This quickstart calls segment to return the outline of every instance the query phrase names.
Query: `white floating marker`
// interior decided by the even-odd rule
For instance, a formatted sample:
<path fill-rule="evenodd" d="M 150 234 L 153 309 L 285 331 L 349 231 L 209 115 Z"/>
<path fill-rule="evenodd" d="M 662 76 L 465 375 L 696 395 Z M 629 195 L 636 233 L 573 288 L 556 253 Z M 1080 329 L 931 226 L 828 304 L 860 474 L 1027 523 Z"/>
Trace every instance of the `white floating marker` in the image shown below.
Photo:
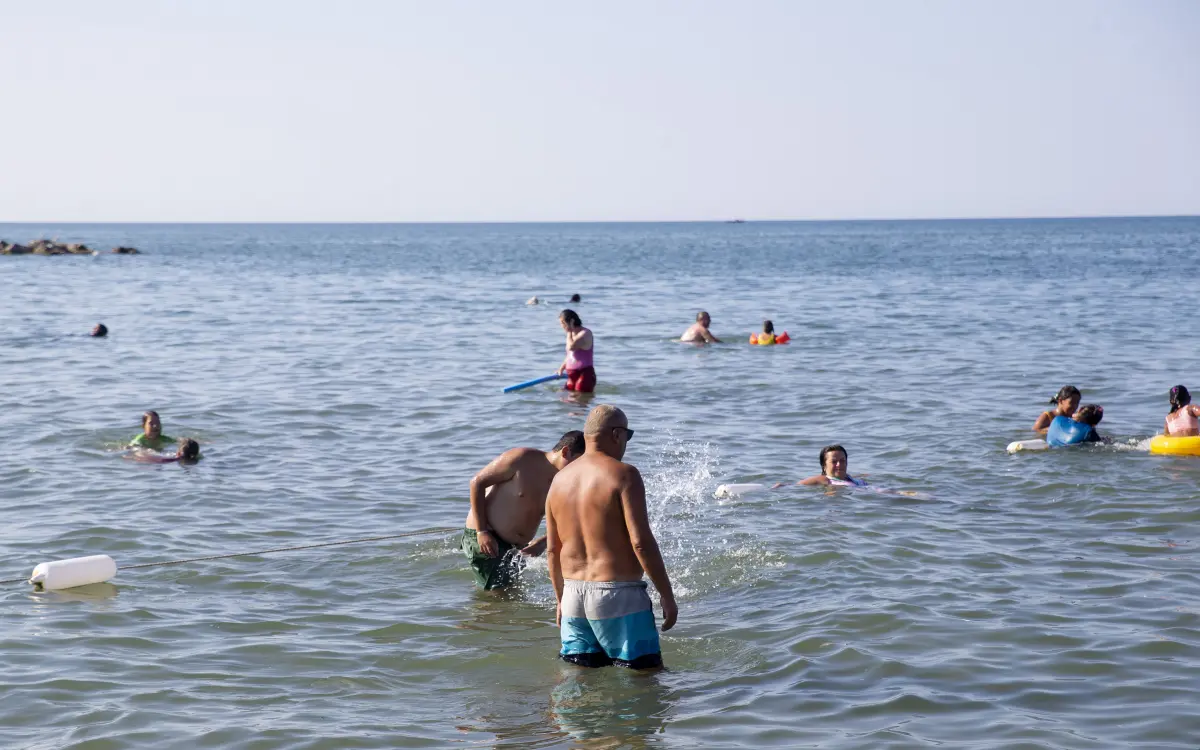
<path fill-rule="evenodd" d="M 40 586 L 44 590 L 59 590 L 108 581 L 116 575 L 117 569 L 115 561 L 107 555 L 96 555 L 42 563 L 34 567 L 28 583 Z"/>
<path fill-rule="evenodd" d="M 715 498 L 731 498 L 766 490 L 767 485 L 759 483 L 742 483 L 740 484 L 725 484 L 718 487 L 715 494 Z"/>
<path fill-rule="evenodd" d="M 1045 440 L 1039 439 L 1030 439 L 1032 440 L 1014 441 L 1007 446 L 1007 452 L 1012 453 L 1020 451 L 1030 451 L 1045 450 L 1049 448 L 1048 444 Z"/>

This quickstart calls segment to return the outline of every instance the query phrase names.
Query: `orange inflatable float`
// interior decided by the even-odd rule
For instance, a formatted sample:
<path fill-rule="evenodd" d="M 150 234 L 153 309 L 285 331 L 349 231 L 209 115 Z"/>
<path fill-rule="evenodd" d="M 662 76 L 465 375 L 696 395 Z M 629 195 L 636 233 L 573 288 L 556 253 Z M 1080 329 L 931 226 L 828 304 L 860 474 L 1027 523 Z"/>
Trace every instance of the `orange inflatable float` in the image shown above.
<path fill-rule="evenodd" d="M 789 334 L 785 331 L 777 336 L 770 334 L 762 333 L 758 334 L 752 333 L 749 338 L 749 343 L 753 345 L 762 345 L 787 344 L 790 340 Z"/>

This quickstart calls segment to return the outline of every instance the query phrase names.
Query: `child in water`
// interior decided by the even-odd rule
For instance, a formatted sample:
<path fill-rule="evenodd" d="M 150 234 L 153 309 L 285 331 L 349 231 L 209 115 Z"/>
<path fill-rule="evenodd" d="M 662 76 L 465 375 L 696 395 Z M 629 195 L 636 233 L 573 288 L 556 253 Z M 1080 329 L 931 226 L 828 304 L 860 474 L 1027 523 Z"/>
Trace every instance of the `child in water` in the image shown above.
<path fill-rule="evenodd" d="M 1033 430 L 1045 436 L 1052 421 L 1057 417 L 1062 416 L 1068 418 L 1072 417 L 1078 408 L 1081 397 L 1080 391 L 1074 385 L 1067 385 L 1062 387 L 1049 403 L 1057 407 L 1052 411 L 1044 411 L 1035 422 Z"/>
<path fill-rule="evenodd" d="M 1191 398 L 1188 389 L 1182 385 L 1176 385 L 1169 392 L 1169 396 L 1171 412 L 1166 416 L 1163 434 L 1170 437 L 1200 436 L 1200 407 L 1191 404 Z"/>
<path fill-rule="evenodd" d="M 142 425 L 143 433 L 137 436 L 130 442 L 129 447 L 136 448 L 146 448 L 157 451 L 164 446 L 177 442 L 175 438 L 162 434 L 160 417 L 156 411 L 151 410 L 143 413 Z"/>
<path fill-rule="evenodd" d="M 773 323 L 769 320 L 765 320 L 763 324 L 763 330 L 756 337 L 752 337 L 752 343 L 756 343 L 760 345 L 768 345 L 775 344 L 776 340 Z"/>
<path fill-rule="evenodd" d="M 1095 442 L 1110 442 L 1110 440 L 1101 437 L 1094 427 L 1103 419 L 1103 407 L 1089 404 L 1081 407 L 1070 417 L 1059 415 L 1054 417 L 1046 433 L 1046 442 L 1052 447 L 1058 447 Z"/>

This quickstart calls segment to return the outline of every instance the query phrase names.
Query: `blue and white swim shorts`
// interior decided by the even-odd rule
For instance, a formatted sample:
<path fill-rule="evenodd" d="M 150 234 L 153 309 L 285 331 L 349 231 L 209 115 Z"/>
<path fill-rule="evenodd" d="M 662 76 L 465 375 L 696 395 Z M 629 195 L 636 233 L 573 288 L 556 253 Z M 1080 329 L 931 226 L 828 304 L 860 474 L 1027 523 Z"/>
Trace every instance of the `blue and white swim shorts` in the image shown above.
<path fill-rule="evenodd" d="M 591 667 L 615 665 L 638 669 L 662 667 L 660 644 L 646 581 L 597 582 L 566 579 L 561 604 L 561 658 L 576 665 Z"/>

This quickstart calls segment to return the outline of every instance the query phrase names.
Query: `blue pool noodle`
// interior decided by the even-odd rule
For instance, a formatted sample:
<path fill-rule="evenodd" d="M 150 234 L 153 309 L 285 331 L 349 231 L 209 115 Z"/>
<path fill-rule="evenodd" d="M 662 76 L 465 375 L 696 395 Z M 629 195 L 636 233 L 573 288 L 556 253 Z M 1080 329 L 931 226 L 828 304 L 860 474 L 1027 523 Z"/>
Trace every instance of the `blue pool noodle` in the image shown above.
<path fill-rule="evenodd" d="M 503 393 L 508 393 L 553 380 L 565 378 L 566 374 L 555 374 L 547 376 L 541 377 L 503 388 Z"/>

